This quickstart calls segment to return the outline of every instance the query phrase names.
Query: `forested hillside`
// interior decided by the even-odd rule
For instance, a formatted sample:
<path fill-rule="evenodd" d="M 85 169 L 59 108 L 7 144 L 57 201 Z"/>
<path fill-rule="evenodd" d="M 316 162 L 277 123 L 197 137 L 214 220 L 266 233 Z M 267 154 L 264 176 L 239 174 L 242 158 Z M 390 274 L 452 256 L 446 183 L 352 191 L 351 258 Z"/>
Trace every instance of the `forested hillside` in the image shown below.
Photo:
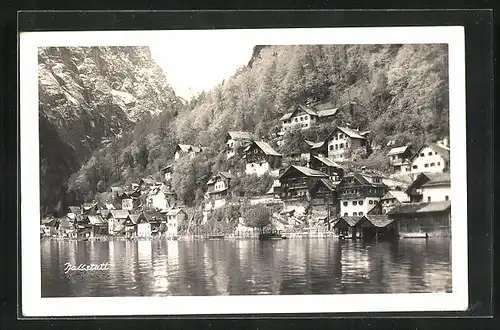
<path fill-rule="evenodd" d="M 148 114 L 134 124 L 134 129 L 123 133 L 120 138 L 94 152 L 92 157 L 68 180 L 67 189 L 71 200 L 90 199 L 97 192 L 106 190 L 110 185 L 129 183 L 145 175 L 158 175 L 161 167 L 172 162 L 174 150 L 177 143 L 198 144 L 209 147 L 210 151 L 176 168 L 174 175 L 174 189 L 182 190 L 188 204 L 201 196 L 200 183 L 207 174 L 239 165 L 236 157 L 231 165 L 220 152 L 228 129 L 248 131 L 273 144 L 273 135 L 279 127 L 279 119 L 293 104 L 306 102 L 312 105 L 330 104 L 341 109 L 339 119 L 343 122 L 363 130 L 370 130 L 375 143 L 383 145 L 392 140 L 399 144 L 410 143 L 417 144 L 426 140 L 434 140 L 448 134 L 448 62 L 446 45 L 313 45 L 309 46 L 258 46 L 248 66 L 240 68 L 235 74 L 211 90 L 204 92 L 184 107 L 165 103 L 160 114 Z M 320 131 L 309 131 L 305 136 L 310 139 L 324 135 L 330 127 L 320 127 Z M 136 105 L 148 109 L 148 97 L 158 97 L 162 92 L 136 100 Z"/>

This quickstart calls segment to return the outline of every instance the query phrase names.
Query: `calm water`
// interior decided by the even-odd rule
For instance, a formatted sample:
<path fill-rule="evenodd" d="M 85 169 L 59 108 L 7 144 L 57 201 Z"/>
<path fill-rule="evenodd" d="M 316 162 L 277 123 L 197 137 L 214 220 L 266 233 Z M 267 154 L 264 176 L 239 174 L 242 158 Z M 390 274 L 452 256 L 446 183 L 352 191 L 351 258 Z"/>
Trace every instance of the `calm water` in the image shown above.
<path fill-rule="evenodd" d="M 260 294 L 405 293 L 416 292 L 451 292 L 451 239 L 405 239 L 391 243 L 387 242 L 367 243 L 352 241 L 342 241 L 335 238 L 310 238 L 260 242 L 256 240 L 212 240 L 170 241 L 163 239 L 151 241 L 129 241 L 89 242 L 41 240 L 42 282 L 42 297 L 90 296 L 157 296 L 180 295 L 237 295 Z M 109 263 L 109 270 L 84 272 L 72 271 L 65 275 L 63 264 L 67 262 L 75 265 Z"/>

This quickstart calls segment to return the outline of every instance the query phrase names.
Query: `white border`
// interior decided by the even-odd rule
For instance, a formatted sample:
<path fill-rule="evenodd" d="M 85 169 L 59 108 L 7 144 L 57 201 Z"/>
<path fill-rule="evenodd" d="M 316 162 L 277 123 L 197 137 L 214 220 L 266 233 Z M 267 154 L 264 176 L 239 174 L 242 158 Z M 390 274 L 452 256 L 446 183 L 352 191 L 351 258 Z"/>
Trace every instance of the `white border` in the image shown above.
<path fill-rule="evenodd" d="M 354 28 L 287 29 L 235 30 L 142 31 L 70 32 L 36 32 L 20 34 L 20 81 L 21 179 L 22 289 L 22 316 L 93 316 L 116 315 L 150 315 L 292 313 L 441 311 L 466 310 L 468 303 L 467 231 L 466 165 L 465 58 L 464 27 L 410 27 Z M 146 45 L 165 36 L 186 41 L 193 37 L 211 41 L 237 44 L 239 40 L 267 45 L 314 44 L 376 44 L 445 43 L 449 45 L 450 137 L 451 146 L 452 214 L 452 293 L 426 294 L 362 294 L 247 296 L 171 297 L 160 298 L 144 297 L 88 298 L 41 298 L 41 280 L 39 227 L 39 171 L 37 46 L 107 46 Z"/>

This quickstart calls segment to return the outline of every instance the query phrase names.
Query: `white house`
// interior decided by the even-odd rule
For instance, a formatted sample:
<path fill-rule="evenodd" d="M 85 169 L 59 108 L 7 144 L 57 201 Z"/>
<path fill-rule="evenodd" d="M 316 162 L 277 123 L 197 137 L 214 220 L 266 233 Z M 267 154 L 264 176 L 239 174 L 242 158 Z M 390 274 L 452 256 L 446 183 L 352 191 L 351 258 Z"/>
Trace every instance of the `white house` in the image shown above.
<path fill-rule="evenodd" d="M 340 202 L 340 216 L 349 216 L 360 217 L 372 212 L 377 205 L 381 197 L 385 195 L 388 190 L 387 186 L 383 182 L 381 176 L 365 173 L 353 172 L 345 175 L 337 186 L 337 189 Z"/>
<path fill-rule="evenodd" d="M 264 173 L 279 169 L 282 163 L 282 155 L 275 151 L 270 145 L 265 142 L 261 141 L 253 141 L 245 150 L 245 156 L 246 164 L 245 173 L 250 175 L 252 174 L 263 175 Z"/>
<path fill-rule="evenodd" d="M 173 172 L 173 165 L 171 164 L 166 166 L 161 170 L 165 180 L 167 182 L 171 181 Z"/>
<path fill-rule="evenodd" d="M 445 172 L 441 173 L 419 173 L 413 182 L 406 191 L 410 198 L 410 201 L 415 203 L 422 202 L 439 202 L 451 200 L 451 187 L 450 172 Z"/>
<path fill-rule="evenodd" d="M 178 235 L 179 227 L 182 222 L 183 221 L 187 219 L 187 215 L 182 209 L 176 208 L 177 209 L 172 209 L 166 210 L 165 215 L 167 223 L 167 235 L 170 236 L 176 236 Z"/>
<path fill-rule="evenodd" d="M 409 197 L 405 192 L 396 190 L 390 190 L 380 199 L 380 203 L 382 210 L 382 214 L 385 214 L 397 205 L 404 203 L 406 203 L 410 201 Z"/>
<path fill-rule="evenodd" d="M 195 157 L 195 156 L 203 151 L 203 147 L 199 146 L 194 146 L 186 144 L 178 144 L 175 150 L 174 159 L 177 160 L 184 156 L 184 155 L 188 155 L 191 158 Z"/>
<path fill-rule="evenodd" d="M 394 173 L 405 173 L 410 172 L 410 163 L 409 159 L 412 157 L 411 151 L 409 146 L 402 146 L 393 148 L 388 152 L 387 156 L 389 159 L 390 164 L 393 169 Z"/>
<path fill-rule="evenodd" d="M 146 199 L 146 205 L 151 208 L 156 208 L 154 209 L 160 210 L 165 209 L 171 207 L 169 204 L 169 199 L 166 192 L 170 189 L 164 184 L 163 184 L 158 186 L 158 185 L 151 187 Z"/>
<path fill-rule="evenodd" d="M 328 157 L 329 158 L 335 161 L 342 161 L 346 158 L 346 154 L 351 151 L 356 149 L 363 148 L 366 150 L 367 144 L 366 131 L 365 133 L 346 127 L 336 127 L 334 130 L 326 140 L 327 149 Z"/>
<path fill-rule="evenodd" d="M 140 237 L 151 237 L 151 225 L 147 219 L 142 213 L 141 215 L 137 216 L 136 220 L 135 221 L 137 228 L 137 236 Z"/>
<path fill-rule="evenodd" d="M 285 114 L 280 118 L 281 124 L 281 134 L 290 129 L 295 127 L 299 127 L 302 129 L 308 129 L 316 123 L 320 121 L 329 121 L 333 120 L 338 111 L 337 108 L 321 110 L 317 110 L 312 107 L 300 104 L 295 106 L 294 106 L 292 111 Z"/>
<path fill-rule="evenodd" d="M 410 167 L 411 165 L 410 174 L 429 173 L 434 173 L 443 172 L 450 168 L 450 151 L 442 146 L 438 145 L 434 143 L 426 143 L 421 146 L 414 154 L 410 159 Z"/>

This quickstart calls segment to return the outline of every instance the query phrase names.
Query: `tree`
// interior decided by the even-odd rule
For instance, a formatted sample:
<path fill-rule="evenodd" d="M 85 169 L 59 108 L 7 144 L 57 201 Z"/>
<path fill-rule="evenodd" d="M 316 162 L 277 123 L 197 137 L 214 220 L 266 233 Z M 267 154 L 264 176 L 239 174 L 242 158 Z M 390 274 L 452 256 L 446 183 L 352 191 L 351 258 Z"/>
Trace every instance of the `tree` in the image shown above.
<path fill-rule="evenodd" d="M 180 159 L 176 162 L 173 174 L 172 179 L 173 188 L 178 197 L 187 205 L 192 205 L 195 198 L 196 190 L 195 168 L 192 162 L 189 157 L 185 157 Z"/>
<path fill-rule="evenodd" d="M 258 228 L 261 233 L 262 233 L 265 227 L 271 224 L 270 219 L 271 215 L 269 211 L 266 207 L 259 205 L 250 207 L 243 213 L 243 217 L 245 222 L 248 227 Z"/>

